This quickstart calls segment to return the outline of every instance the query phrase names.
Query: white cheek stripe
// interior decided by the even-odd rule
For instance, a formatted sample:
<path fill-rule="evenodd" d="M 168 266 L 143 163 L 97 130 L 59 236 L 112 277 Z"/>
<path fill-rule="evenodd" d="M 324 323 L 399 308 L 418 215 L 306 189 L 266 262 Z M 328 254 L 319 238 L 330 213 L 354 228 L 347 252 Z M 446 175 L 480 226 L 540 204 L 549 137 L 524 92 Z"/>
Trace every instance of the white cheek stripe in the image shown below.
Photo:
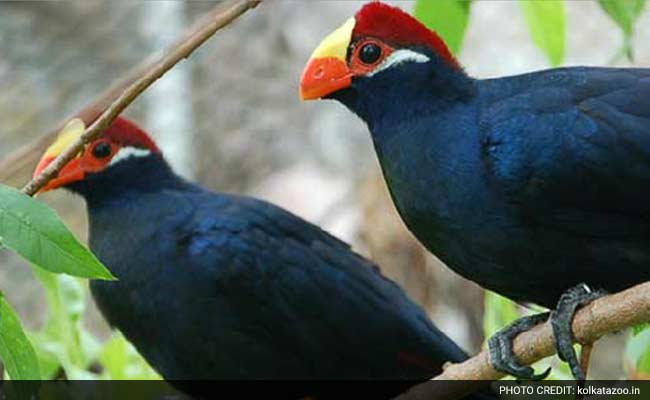
<path fill-rule="evenodd" d="M 420 53 L 407 49 L 401 49 L 395 51 L 385 60 L 373 71 L 367 74 L 368 77 L 371 77 L 375 75 L 380 72 L 397 65 L 408 62 L 423 63 L 429 62 L 430 58 Z"/>
<path fill-rule="evenodd" d="M 109 165 L 113 165 L 128 158 L 133 157 L 145 157 L 151 154 L 150 150 L 132 147 L 125 147 L 120 149 L 114 157 L 110 161 Z"/>

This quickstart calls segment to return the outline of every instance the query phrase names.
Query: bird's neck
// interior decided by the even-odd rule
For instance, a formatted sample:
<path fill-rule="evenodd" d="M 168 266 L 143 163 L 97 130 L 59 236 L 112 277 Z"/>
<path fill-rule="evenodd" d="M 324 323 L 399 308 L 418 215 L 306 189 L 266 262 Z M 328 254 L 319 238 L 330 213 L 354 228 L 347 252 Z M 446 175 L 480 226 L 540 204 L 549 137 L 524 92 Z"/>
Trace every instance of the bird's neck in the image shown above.
<path fill-rule="evenodd" d="M 81 195 L 85 198 L 90 208 L 98 207 L 127 201 L 131 197 L 171 188 L 181 188 L 189 184 L 175 174 L 163 158 L 154 154 L 144 157 L 134 157 L 123 160 L 99 173 L 87 175 L 84 180 L 69 186 L 68 189 Z"/>
<path fill-rule="evenodd" d="M 334 96 L 366 122 L 372 133 L 386 131 L 381 127 L 393 125 L 402 121 L 416 120 L 425 116 L 443 113 L 460 103 L 470 102 L 476 96 L 476 81 L 457 68 L 433 59 L 428 63 L 415 63 L 398 66 L 394 69 L 389 69 L 369 78 L 359 78 L 353 82 L 352 88 Z"/>
<path fill-rule="evenodd" d="M 445 228 L 455 216 L 454 199 L 464 196 L 463 183 L 473 181 L 478 175 L 474 168 L 480 153 L 476 137 L 478 129 L 479 82 L 469 77 L 459 70 L 427 70 L 426 66 L 418 64 L 411 66 L 408 76 L 398 71 L 379 74 L 358 85 L 366 85 L 366 90 L 358 90 L 359 95 L 355 102 L 346 104 L 367 122 L 381 167 L 396 207 L 411 230 L 417 232 L 423 229 L 431 232 L 431 242 L 442 242 L 452 236 Z"/>

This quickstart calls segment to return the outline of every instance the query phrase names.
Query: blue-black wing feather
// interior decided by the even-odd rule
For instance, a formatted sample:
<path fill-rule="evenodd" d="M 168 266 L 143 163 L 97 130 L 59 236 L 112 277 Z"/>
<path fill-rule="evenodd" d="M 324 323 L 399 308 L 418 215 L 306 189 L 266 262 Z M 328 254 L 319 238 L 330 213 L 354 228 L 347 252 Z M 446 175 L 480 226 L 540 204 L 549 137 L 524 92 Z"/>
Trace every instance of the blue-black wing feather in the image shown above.
<path fill-rule="evenodd" d="M 503 190 L 510 202 L 518 206 L 523 216 L 539 224 L 578 235 L 598 237 L 648 237 L 650 212 L 650 79 L 649 69 L 569 68 L 547 71 L 511 78 L 506 86 L 503 80 L 488 81 L 487 88 L 498 83 L 503 90 L 489 99 L 481 114 L 481 131 L 483 135 L 483 158 L 494 184 Z"/>
<path fill-rule="evenodd" d="M 351 251 L 348 245 L 305 221 L 273 205 L 251 198 L 204 193 L 190 195 L 194 208 L 193 216 L 178 228 L 179 241 L 188 268 L 207 272 L 206 279 L 213 281 L 215 295 L 225 299 L 224 309 L 241 319 L 247 314 L 257 319 L 241 327 L 247 331 L 240 333 L 281 348 L 288 354 L 294 354 L 302 363 L 315 362 L 319 365 L 300 365 L 304 373 L 323 378 L 339 377 L 420 379 L 435 375 L 446 361 L 459 361 L 467 357 L 465 353 L 432 325 L 422 309 L 409 300 L 401 288 L 383 276 L 375 265 Z"/>

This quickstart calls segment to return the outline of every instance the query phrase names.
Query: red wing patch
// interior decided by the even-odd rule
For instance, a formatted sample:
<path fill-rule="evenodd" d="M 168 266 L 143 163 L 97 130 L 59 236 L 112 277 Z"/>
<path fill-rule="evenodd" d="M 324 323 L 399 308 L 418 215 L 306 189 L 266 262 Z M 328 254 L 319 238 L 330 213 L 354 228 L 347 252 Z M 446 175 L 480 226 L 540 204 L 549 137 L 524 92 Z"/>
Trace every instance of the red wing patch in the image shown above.
<path fill-rule="evenodd" d="M 425 371 L 435 373 L 440 369 L 434 365 L 427 359 L 414 354 L 402 351 L 398 353 L 398 363 L 409 366 L 415 366 L 420 368 Z"/>

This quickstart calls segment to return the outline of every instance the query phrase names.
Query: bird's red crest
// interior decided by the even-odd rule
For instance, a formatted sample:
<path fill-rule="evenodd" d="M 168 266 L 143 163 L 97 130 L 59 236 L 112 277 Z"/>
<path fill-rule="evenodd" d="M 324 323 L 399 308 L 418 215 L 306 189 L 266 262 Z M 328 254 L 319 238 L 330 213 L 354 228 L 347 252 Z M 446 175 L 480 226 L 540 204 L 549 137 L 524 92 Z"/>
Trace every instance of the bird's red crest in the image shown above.
<path fill-rule="evenodd" d="M 148 134 L 133 122 L 123 117 L 117 117 L 105 131 L 103 136 L 113 141 L 122 145 L 148 149 L 155 153 L 161 153 L 154 141 L 150 138 Z"/>
<path fill-rule="evenodd" d="M 399 8 L 376 1 L 367 4 L 355 15 L 356 23 L 353 33 L 353 39 L 371 36 L 395 45 L 404 46 L 420 45 L 430 48 L 454 66 L 459 67 L 458 63 L 442 39 L 434 32 L 429 29 L 416 19 Z"/>

